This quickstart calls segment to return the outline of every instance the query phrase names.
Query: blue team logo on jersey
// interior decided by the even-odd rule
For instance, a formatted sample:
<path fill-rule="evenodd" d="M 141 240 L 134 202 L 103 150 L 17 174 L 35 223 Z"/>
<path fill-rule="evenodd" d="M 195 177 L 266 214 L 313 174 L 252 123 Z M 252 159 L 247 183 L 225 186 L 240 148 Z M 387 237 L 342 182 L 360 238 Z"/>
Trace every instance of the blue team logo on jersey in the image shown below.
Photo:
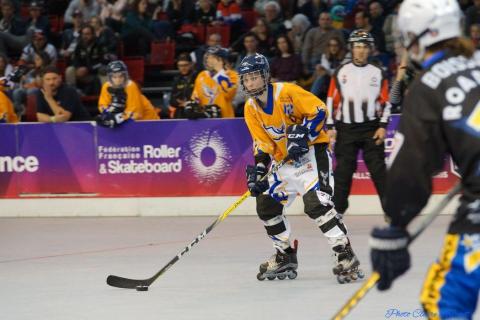
<path fill-rule="evenodd" d="M 285 134 L 285 126 L 284 124 L 279 128 L 277 128 L 273 126 L 269 126 L 263 125 L 264 128 L 272 139 L 276 141 L 278 141 L 284 138 Z"/>
<path fill-rule="evenodd" d="M 293 114 L 293 104 L 283 104 L 283 107 L 285 115 L 289 116 Z"/>

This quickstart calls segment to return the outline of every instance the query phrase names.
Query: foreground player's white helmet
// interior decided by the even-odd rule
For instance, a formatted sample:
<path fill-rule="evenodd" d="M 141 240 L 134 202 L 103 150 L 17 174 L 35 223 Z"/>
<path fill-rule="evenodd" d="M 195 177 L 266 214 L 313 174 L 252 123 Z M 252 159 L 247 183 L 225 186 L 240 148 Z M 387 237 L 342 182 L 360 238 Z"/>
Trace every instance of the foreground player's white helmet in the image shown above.
<path fill-rule="evenodd" d="M 418 62 L 422 62 L 426 48 L 441 41 L 461 36 L 461 19 L 462 15 L 461 10 L 456 0 L 405 0 L 401 5 L 398 16 L 398 27 L 402 37 L 403 44 L 407 49 L 411 48 L 413 44 L 418 43 L 419 53 L 414 53 L 410 52 L 411 57 Z"/>

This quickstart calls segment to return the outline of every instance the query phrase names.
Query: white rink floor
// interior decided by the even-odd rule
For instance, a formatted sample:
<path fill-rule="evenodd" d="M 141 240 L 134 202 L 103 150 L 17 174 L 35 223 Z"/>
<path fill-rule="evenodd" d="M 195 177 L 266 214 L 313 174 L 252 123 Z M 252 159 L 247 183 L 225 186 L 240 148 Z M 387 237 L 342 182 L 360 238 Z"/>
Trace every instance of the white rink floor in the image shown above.
<path fill-rule="evenodd" d="M 260 221 L 255 217 L 234 217 L 228 218 L 223 222 L 152 285 L 148 292 L 113 288 L 106 285 L 105 280 L 108 274 L 137 278 L 148 278 L 162 267 L 213 221 L 216 217 L 78 218 L 0 218 L 0 319 L 7 320 L 91 320 L 215 319 L 242 320 L 329 319 L 361 284 L 339 285 L 331 273 L 330 251 L 322 234 L 306 216 L 293 216 L 289 218 L 295 237 L 299 239 L 299 274 L 297 280 L 269 281 L 259 282 L 256 278 L 258 265 L 271 255 L 273 250 Z M 393 290 L 381 294 L 375 289 L 366 296 L 347 318 L 358 320 L 393 319 L 423 319 L 418 313 L 418 295 L 427 267 L 438 253 L 450 216 L 440 216 L 413 246 L 413 267 L 408 274 L 395 283 Z M 383 218 L 379 216 L 351 216 L 346 219 L 353 245 L 368 276 L 370 272 L 367 243 L 368 235 L 373 224 L 382 224 Z M 385 316 L 389 309 L 411 312 L 410 316 Z"/>

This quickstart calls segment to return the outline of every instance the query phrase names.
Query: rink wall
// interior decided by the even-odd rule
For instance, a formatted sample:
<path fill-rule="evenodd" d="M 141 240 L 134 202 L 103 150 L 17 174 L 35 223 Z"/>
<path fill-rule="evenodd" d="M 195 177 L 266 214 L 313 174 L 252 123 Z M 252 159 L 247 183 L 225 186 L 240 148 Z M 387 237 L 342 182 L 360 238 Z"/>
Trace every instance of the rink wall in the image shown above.
<path fill-rule="evenodd" d="M 13 125 L 0 125 L 0 199 L 0 216 L 65 216 L 114 215 L 215 215 L 232 204 L 238 196 L 245 192 L 245 166 L 253 161 L 251 149 L 252 142 L 243 119 L 217 119 L 196 121 L 178 120 L 169 120 L 127 123 L 119 128 L 111 129 L 96 126 L 94 122 L 54 124 L 24 123 Z M 352 213 L 382 213 L 368 171 L 360 155 L 352 189 Z M 447 158 L 444 169 L 435 179 L 434 193 L 444 194 L 457 179 L 452 162 Z M 394 116 L 387 132 L 386 151 L 388 157 L 392 147 L 393 137 L 398 121 Z M 240 214 L 255 214 L 253 201 L 248 201 L 234 212 Z M 303 212 L 300 203 L 289 210 L 293 214 Z"/>

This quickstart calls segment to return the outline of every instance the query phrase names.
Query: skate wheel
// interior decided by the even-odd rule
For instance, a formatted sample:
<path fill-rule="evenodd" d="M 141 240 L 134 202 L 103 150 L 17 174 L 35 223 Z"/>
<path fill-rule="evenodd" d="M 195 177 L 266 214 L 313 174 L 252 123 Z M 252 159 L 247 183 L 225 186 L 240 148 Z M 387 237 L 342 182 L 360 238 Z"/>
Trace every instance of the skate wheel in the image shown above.
<path fill-rule="evenodd" d="M 268 276 L 267 279 L 271 281 L 274 280 L 275 280 L 276 276 Z"/>
<path fill-rule="evenodd" d="M 346 283 L 352 282 L 351 281 L 351 280 L 350 276 L 346 276 L 348 277 L 344 277 L 346 278 L 344 279 Z"/>
<path fill-rule="evenodd" d="M 297 273 L 296 271 L 292 271 L 288 276 L 288 278 L 293 280 L 294 279 L 296 278 L 298 274 Z"/>
<path fill-rule="evenodd" d="M 283 280 L 287 277 L 286 276 L 284 273 L 283 275 L 279 275 L 276 277 L 280 280 Z"/>
<path fill-rule="evenodd" d="M 351 280 L 354 281 L 358 279 L 358 274 L 354 273 L 350 275 Z"/>
<path fill-rule="evenodd" d="M 362 279 L 366 276 L 365 275 L 363 271 L 359 270 L 358 273 L 357 272 L 359 278 Z"/>
<path fill-rule="evenodd" d="M 339 276 L 337 276 L 337 280 L 339 284 L 344 284 L 345 282 L 343 278 Z"/>
<path fill-rule="evenodd" d="M 261 273 L 258 273 L 257 275 L 257 279 L 260 281 L 264 281 L 265 280 L 265 276 Z"/>

